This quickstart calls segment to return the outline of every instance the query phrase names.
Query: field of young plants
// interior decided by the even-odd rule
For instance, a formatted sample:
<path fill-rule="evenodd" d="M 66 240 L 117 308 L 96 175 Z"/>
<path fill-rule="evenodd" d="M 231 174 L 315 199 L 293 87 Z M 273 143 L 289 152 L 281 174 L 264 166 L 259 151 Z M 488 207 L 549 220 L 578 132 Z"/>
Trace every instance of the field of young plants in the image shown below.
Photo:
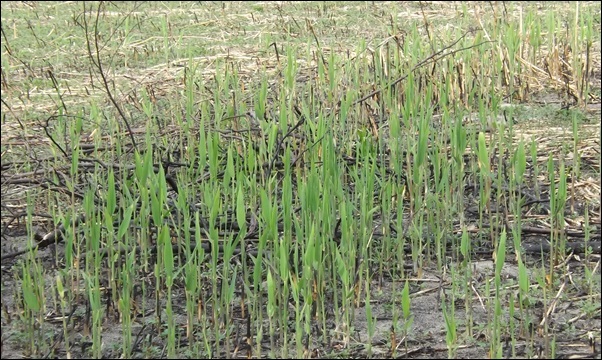
<path fill-rule="evenodd" d="M 601 4 L 595 2 L 42 2 L 1 2 L 1 358 L 484 358 L 601 358 L 601 231 L 600 188 Z"/>

